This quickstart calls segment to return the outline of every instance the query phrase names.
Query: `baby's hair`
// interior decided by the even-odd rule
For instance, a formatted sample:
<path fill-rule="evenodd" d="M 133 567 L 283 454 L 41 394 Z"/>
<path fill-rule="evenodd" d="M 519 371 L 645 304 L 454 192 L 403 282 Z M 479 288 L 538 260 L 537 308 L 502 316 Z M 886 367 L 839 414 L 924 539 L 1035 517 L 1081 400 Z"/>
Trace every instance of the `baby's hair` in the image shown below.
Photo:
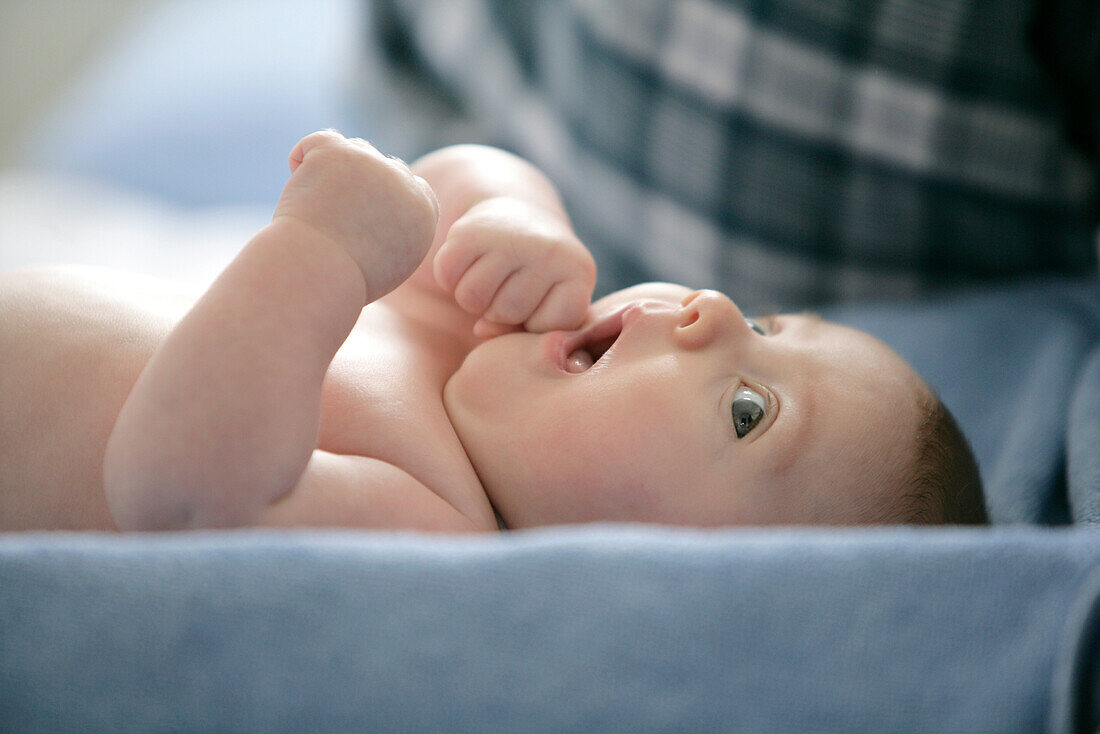
<path fill-rule="evenodd" d="M 944 524 L 983 525 L 989 522 L 984 503 L 981 479 L 975 458 L 968 442 L 951 413 L 937 396 L 929 392 L 921 400 L 921 420 L 916 433 L 914 469 L 905 492 L 901 522 L 913 524 Z"/>

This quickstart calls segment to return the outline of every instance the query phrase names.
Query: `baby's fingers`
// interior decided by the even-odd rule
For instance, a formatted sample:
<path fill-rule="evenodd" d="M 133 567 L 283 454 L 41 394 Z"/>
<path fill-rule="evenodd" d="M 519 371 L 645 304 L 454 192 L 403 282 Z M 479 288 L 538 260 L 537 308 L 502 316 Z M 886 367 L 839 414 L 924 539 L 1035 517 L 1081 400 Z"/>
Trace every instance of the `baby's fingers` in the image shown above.
<path fill-rule="evenodd" d="M 454 238 L 448 240 L 442 244 L 436 254 L 433 264 L 433 274 L 438 285 L 447 292 L 453 293 L 469 268 L 488 252 L 491 248 L 470 246 L 468 242 L 462 239 Z"/>
<path fill-rule="evenodd" d="M 505 280 L 494 295 L 491 303 L 483 315 L 485 319 L 500 324 L 523 324 L 534 312 L 549 291 L 552 283 L 533 269 L 524 268 L 513 273 Z"/>
<path fill-rule="evenodd" d="M 569 330 L 579 328 L 587 315 L 591 300 L 593 286 L 581 280 L 571 279 L 554 284 L 530 317 L 525 322 L 526 330 L 530 332 L 544 332 L 561 329 Z"/>
<path fill-rule="evenodd" d="M 499 252 L 489 252 L 479 257 L 463 272 L 454 288 L 453 296 L 456 303 L 468 313 L 482 315 L 489 308 L 501 286 L 513 273 L 513 266 Z"/>

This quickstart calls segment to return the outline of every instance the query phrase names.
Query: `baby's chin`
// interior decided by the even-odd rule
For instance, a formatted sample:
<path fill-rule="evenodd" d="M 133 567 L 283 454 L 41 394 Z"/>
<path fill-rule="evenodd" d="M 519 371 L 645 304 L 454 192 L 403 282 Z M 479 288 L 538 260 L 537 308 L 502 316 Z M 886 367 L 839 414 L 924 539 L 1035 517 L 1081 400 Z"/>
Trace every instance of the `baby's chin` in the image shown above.
<path fill-rule="evenodd" d="M 467 354 L 459 368 L 448 380 L 453 380 L 457 374 L 473 370 L 504 374 L 520 369 L 538 356 L 539 343 L 545 334 L 521 331 L 517 331 L 498 336 L 482 341 Z"/>
<path fill-rule="evenodd" d="M 445 382 L 443 392 L 444 407 L 457 431 L 469 430 L 471 422 L 481 423 L 491 419 L 491 413 L 516 402 L 516 396 L 522 393 L 522 373 L 537 353 L 539 335 L 525 332 L 514 332 L 489 339 L 479 344 L 467 354 L 460 366 Z"/>
<path fill-rule="evenodd" d="M 497 468 L 512 445 L 515 434 L 526 422 L 526 411 L 531 409 L 533 397 L 539 389 L 536 363 L 540 353 L 539 340 L 542 335 L 524 332 L 513 332 L 483 342 L 469 352 L 463 362 L 444 384 L 442 402 L 450 422 L 470 461 L 488 493 Z"/>

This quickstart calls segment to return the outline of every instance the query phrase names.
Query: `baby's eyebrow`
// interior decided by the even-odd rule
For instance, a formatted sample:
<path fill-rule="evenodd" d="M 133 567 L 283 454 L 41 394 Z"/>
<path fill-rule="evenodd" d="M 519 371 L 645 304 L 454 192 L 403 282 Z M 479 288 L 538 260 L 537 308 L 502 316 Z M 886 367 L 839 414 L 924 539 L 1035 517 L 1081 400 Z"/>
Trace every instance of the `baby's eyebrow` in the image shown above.
<path fill-rule="evenodd" d="M 781 312 L 775 307 L 764 307 L 766 308 L 757 309 L 749 313 L 744 314 L 745 318 L 750 321 L 754 321 L 762 323 L 766 325 L 774 325 L 775 321 Z"/>
<path fill-rule="evenodd" d="M 809 310 L 804 310 L 791 315 L 793 315 L 804 320 L 803 327 L 810 331 L 815 331 L 826 321 L 817 312 Z"/>
<path fill-rule="evenodd" d="M 811 322 L 820 322 L 826 320 L 815 311 L 810 310 L 794 311 L 785 311 L 779 308 L 773 306 L 756 310 L 749 318 L 766 319 L 773 319 L 780 316 L 790 316 L 803 318 Z"/>

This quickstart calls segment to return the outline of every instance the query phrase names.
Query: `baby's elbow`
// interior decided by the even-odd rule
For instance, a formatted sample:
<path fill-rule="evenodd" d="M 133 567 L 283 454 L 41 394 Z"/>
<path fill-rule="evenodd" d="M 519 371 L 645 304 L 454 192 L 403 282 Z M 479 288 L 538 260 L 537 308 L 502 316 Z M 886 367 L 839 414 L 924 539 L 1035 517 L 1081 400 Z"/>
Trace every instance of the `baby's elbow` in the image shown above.
<path fill-rule="evenodd" d="M 108 507 L 116 527 L 123 532 L 152 532 L 188 529 L 194 525 L 195 509 L 178 497 L 171 499 L 164 494 L 165 480 L 147 461 L 142 461 L 125 442 L 113 435 L 108 443 L 103 462 L 103 486 Z"/>

